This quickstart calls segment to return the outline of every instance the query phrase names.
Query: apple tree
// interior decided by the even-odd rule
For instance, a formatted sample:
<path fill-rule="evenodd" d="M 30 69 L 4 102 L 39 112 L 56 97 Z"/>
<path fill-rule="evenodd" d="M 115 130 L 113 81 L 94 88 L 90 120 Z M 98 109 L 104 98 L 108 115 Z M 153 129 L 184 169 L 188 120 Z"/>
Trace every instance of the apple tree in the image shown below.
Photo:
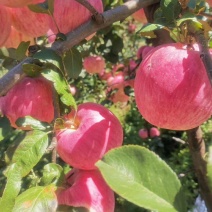
<path fill-rule="evenodd" d="M 193 209 L 197 197 L 204 203 L 195 206 L 197 211 L 200 206 L 212 212 L 212 150 L 210 145 L 212 124 L 211 117 L 212 105 L 211 12 L 212 1 L 201 0 L 87 0 L 0 0 L 0 112 L 0 153 L 1 157 L 0 178 L 0 209 L 6 212 L 31 211 L 89 211 L 102 212 L 125 211 L 176 211 L 183 212 Z"/>

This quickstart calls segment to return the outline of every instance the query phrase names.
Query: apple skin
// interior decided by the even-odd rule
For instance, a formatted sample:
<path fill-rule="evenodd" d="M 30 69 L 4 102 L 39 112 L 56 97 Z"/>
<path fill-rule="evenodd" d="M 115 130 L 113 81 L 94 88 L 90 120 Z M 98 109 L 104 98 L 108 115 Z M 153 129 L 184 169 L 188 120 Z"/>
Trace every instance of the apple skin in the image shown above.
<path fill-rule="evenodd" d="M 0 43 L 0 47 L 3 46 L 7 39 L 10 33 L 11 29 L 11 16 L 8 8 L 5 7 L 0 5 L 0 16 L 1 30 Z"/>
<path fill-rule="evenodd" d="M 114 193 L 109 187 L 106 183 L 98 170 L 80 170 L 73 168 L 66 176 L 66 183 L 69 187 L 65 189 L 60 189 L 57 191 L 58 205 L 67 205 L 77 207 L 84 207 L 90 211 L 101 212 L 114 212 L 115 204 L 115 200 Z"/>
<path fill-rule="evenodd" d="M 105 153 L 111 149 L 121 146 L 123 141 L 123 130 L 121 125 L 119 121 L 113 113 L 103 106 L 99 104 L 93 103 L 87 103 L 79 104 L 77 112 L 73 111 L 65 117 L 67 121 L 66 122 L 67 128 L 56 131 L 57 145 L 57 151 L 60 157 L 67 163 L 72 166 L 76 168 L 88 170 L 96 169 L 95 164 L 98 160 L 102 158 Z"/>
<path fill-rule="evenodd" d="M 108 87 L 113 88 L 111 89 L 120 88 L 124 86 L 124 76 L 123 72 L 118 72 L 116 75 L 108 77 L 107 82 Z"/>
<path fill-rule="evenodd" d="M 95 55 L 96 56 L 89 56 L 85 58 L 84 57 L 83 66 L 84 68 L 88 73 L 92 74 L 97 73 L 101 73 L 103 69 L 104 71 L 105 65 L 105 61 L 103 57 Z"/>
<path fill-rule="evenodd" d="M 144 139 L 148 138 L 148 130 L 143 128 L 141 129 L 140 129 L 138 133 L 140 137 Z"/>
<path fill-rule="evenodd" d="M 157 129 L 159 128 L 153 127 L 151 128 L 150 129 L 150 136 L 151 138 L 160 136 L 160 131 Z"/>
<path fill-rule="evenodd" d="M 162 128 L 173 130 L 186 130 L 194 128 L 198 126 L 211 117 L 212 109 L 212 89 L 203 63 L 200 58 L 199 51 L 187 50 L 179 43 L 174 43 L 172 44 L 166 44 L 159 46 L 152 50 L 142 62 L 138 68 L 135 80 L 135 97 L 137 106 L 142 116 L 153 125 Z"/>
<path fill-rule="evenodd" d="M 144 8 L 140 9 L 134 13 L 133 12 L 132 16 L 135 20 L 144 24 L 148 23 L 147 22 L 147 20 L 143 9 Z"/>
<path fill-rule="evenodd" d="M 34 45 L 35 44 L 34 39 L 33 37 L 26 35 L 18 31 L 12 26 L 11 27 L 11 31 L 9 36 L 7 40 L 6 41 L 3 46 L 5 46 L 7 48 L 17 48 L 22 41 L 30 41 L 30 45 Z"/>
<path fill-rule="evenodd" d="M 49 81 L 41 77 L 34 78 L 26 77 L 21 80 L 21 81 L 14 85 L 12 89 L 3 97 L 3 102 L 1 108 L 2 112 L 10 121 L 12 127 L 17 128 L 19 127 L 15 123 L 18 118 L 26 116 L 30 116 L 41 121 L 50 123 L 54 118 L 54 111 L 52 95 L 52 86 Z M 19 129 L 27 130 L 32 129 L 29 127 L 24 128 Z"/>
<path fill-rule="evenodd" d="M 62 0 L 64 1 L 59 0 L 55 0 L 54 3 L 54 11 L 53 16 L 61 33 L 69 33 L 67 32 L 72 31 L 76 28 L 84 23 L 90 19 L 92 15 L 89 10 L 75 0 Z M 91 5 L 95 7 L 98 12 L 103 12 L 103 7 L 102 0 L 88 0 L 88 1 Z M 58 32 L 54 22 L 52 22 L 51 29 L 56 35 Z"/>
<path fill-rule="evenodd" d="M 129 100 L 129 96 L 126 95 L 124 91 L 124 87 L 120 87 L 122 88 L 119 88 L 115 94 L 111 97 L 111 100 L 114 102 L 112 103 L 123 102 L 128 102 Z"/>

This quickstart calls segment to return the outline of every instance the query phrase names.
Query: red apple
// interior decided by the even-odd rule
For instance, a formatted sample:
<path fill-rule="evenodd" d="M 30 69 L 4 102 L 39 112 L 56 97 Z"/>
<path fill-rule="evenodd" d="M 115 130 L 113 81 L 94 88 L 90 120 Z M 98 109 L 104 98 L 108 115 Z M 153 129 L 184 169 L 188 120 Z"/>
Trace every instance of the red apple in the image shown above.
<path fill-rule="evenodd" d="M 148 130 L 146 129 L 142 129 L 144 128 L 140 129 L 138 133 L 140 137 L 144 139 L 148 138 Z"/>
<path fill-rule="evenodd" d="M 18 31 L 17 31 L 12 25 L 10 34 L 8 38 L 4 44 L 3 46 L 4 46 L 8 48 L 17 48 L 22 41 L 30 41 L 30 45 L 31 45 L 35 44 L 34 39 L 34 38 L 24 34 Z"/>
<path fill-rule="evenodd" d="M 153 127 L 151 128 L 150 129 L 150 137 L 156 137 L 160 136 L 160 131 L 157 129 L 159 128 Z"/>
<path fill-rule="evenodd" d="M 63 1 L 59 0 L 55 0 L 54 3 L 54 13 L 53 15 L 56 23 L 61 33 L 69 33 L 67 32 L 72 31 L 76 28 L 84 23 L 90 19 L 92 15 L 89 10 L 75 0 L 67 0 Z M 102 0 L 88 0 L 89 3 L 95 7 L 98 12 L 103 12 L 103 7 Z M 53 21 L 51 27 L 51 28 L 54 33 L 58 33 L 58 31 Z"/>
<path fill-rule="evenodd" d="M 50 25 L 50 24 L 52 21 L 51 17 L 49 15 L 42 13 L 37 13 L 33 12 L 27 7 L 23 7 L 19 8 L 12 8 L 10 9 L 12 16 L 12 24 L 16 29 L 22 33 L 32 37 L 37 37 L 45 35 L 49 29 Z"/>
<path fill-rule="evenodd" d="M 2 107 L 2 112 L 10 121 L 12 127 L 18 128 L 15 123 L 18 118 L 26 116 L 30 116 L 41 121 L 50 123 L 54 117 L 54 111 L 52 95 L 52 87 L 50 83 L 45 79 L 41 77 L 33 78 L 25 77 L 10 90 L 6 95 L 3 100 Z M 28 130 L 31 128 L 27 127 L 22 129 Z"/>
<path fill-rule="evenodd" d="M 107 85 L 113 89 L 118 88 L 119 88 L 123 87 L 124 83 L 124 76 L 123 72 L 118 72 L 120 73 L 115 74 L 117 75 L 111 76 L 107 79 Z"/>
<path fill-rule="evenodd" d="M 145 119 L 152 124 L 159 127 L 174 130 L 187 130 L 198 126 L 211 117 L 212 111 L 212 89 L 205 68 L 198 51 L 190 50 L 185 49 L 180 43 L 174 43 L 172 44 L 164 44 L 153 49 L 144 59 L 138 68 L 135 80 L 135 95 L 136 103 L 140 112 Z"/>
<path fill-rule="evenodd" d="M 109 187 L 106 183 L 98 170 L 86 170 L 72 169 L 66 176 L 66 187 L 68 188 L 57 190 L 58 204 L 61 205 L 67 205 L 75 207 L 84 207 L 90 211 L 101 212 L 113 212 L 115 207 L 115 200 L 114 193 Z"/>
<path fill-rule="evenodd" d="M 3 7 L 5 6 L 0 6 L 0 20 L 1 28 L 0 43 L 0 47 L 3 46 L 7 39 L 10 33 L 11 29 L 11 18 L 10 13 L 8 9 L 9 8 Z"/>
<path fill-rule="evenodd" d="M 155 48 L 151 46 L 143 46 L 139 48 L 137 52 L 137 58 L 140 59 L 144 59 L 144 58 L 147 54 L 149 52 L 153 49 Z"/>
<path fill-rule="evenodd" d="M 111 99 L 114 103 L 121 102 L 128 102 L 129 100 L 129 96 L 126 95 L 124 91 L 124 87 L 120 88 L 119 88 L 117 92 L 113 95 Z"/>
<path fill-rule="evenodd" d="M 100 159 L 101 159 L 106 152 L 113 148 L 121 146 L 123 141 L 123 130 L 121 125 L 119 121 L 115 116 L 115 115 L 102 105 L 94 103 L 83 103 L 78 106 L 77 112 L 73 111 L 66 117 L 66 124 L 67 128 L 57 131 L 56 135 L 58 143 L 57 144 L 57 150 L 60 157 L 67 163 L 72 166 L 76 168 L 90 170 L 96 168 L 95 163 Z"/>
<path fill-rule="evenodd" d="M 147 22 L 147 21 L 143 8 L 139 10 L 132 14 L 132 16 L 135 20 L 144 24 L 148 23 Z"/>
<path fill-rule="evenodd" d="M 99 56 L 95 56 L 97 55 L 93 56 L 89 56 L 85 58 L 84 59 L 83 66 L 86 71 L 91 74 L 97 73 L 101 73 L 102 71 L 103 69 L 104 71 L 105 65 L 105 61 L 103 57 Z"/>

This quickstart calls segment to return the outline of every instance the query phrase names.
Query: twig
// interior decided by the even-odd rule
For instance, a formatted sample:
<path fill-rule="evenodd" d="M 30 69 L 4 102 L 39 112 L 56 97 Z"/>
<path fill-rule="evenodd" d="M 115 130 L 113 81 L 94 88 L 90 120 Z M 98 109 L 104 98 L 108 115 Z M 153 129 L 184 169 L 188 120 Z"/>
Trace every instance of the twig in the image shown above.
<path fill-rule="evenodd" d="M 181 143 L 182 144 L 186 144 L 186 142 L 185 141 L 181 139 L 176 137 L 173 137 L 171 138 L 177 142 Z"/>
<path fill-rule="evenodd" d="M 205 144 L 202 136 L 202 132 L 200 127 L 196 127 L 198 128 L 192 129 L 187 131 L 188 138 L 188 142 L 191 155 L 193 162 L 195 173 L 197 177 L 199 186 L 200 188 L 201 194 L 204 200 L 207 207 L 208 211 L 212 211 L 212 192 L 210 189 L 207 177 L 207 164 L 205 160 L 204 161 L 205 153 Z"/>
<path fill-rule="evenodd" d="M 93 15 L 93 19 L 99 24 L 100 24 L 104 23 L 104 19 L 102 15 L 86 0 L 74 0 L 81 4 L 89 10 Z"/>

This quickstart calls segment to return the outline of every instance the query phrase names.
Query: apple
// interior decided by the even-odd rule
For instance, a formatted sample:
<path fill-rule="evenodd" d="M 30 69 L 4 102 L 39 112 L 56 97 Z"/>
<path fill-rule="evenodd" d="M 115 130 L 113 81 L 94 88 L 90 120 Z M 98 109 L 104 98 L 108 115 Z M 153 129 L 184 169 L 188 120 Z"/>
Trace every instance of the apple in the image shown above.
<path fill-rule="evenodd" d="M 133 12 L 132 16 L 135 20 L 144 24 L 148 23 L 147 22 L 147 20 L 143 9 L 144 8 L 140 9 L 134 13 Z"/>
<path fill-rule="evenodd" d="M 124 87 L 120 87 L 122 88 L 119 88 L 117 92 L 113 95 L 111 99 L 114 103 L 121 102 L 128 102 L 129 100 L 129 96 L 126 95 L 124 91 Z"/>
<path fill-rule="evenodd" d="M 2 112 L 10 121 L 12 127 L 17 128 L 19 127 L 15 123 L 17 119 L 21 117 L 30 116 L 41 121 L 49 123 L 53 121 L 54 117 L 54 111 L 52 95 L 52 86 L 49 81 L 48 82 L 45 78 L 39 77 L 34 78 L 26 77 L 21 80 L 21 81 L 14 85 L 12 89 L 4 96 L 1 108 Z M 31 127 L 20 128 L 24 130 L 29 130 Z"/>
<path fill-rule="evenodd" d="M 7 39 L 3 46 L 4 46 L 8 48 L 17 48 L 22 41 L 30 41 L 30 45 L 34 45 L 35 43 L 34 38 L 24 34 L 18 31 L 12 26 L 11 25 L 11 30 L 10 34 Z"/>
<path fill-rule="evenodd" d="M 151 46 L 143 46 L 138 49 L 137 54 L 136 54 L 138 59 L 144 59 L 144 58 L 147 54 L 149 52 L 153 49 L 155 48 Z"/>
<path fill-rule="evenodd" d="M 186 130 L 194 128 L 198 126 L 211 117 L 212 111 L 212 90 L 210 82 L 207 75 L 206 70 L 200 56 L 199 52 L 195 50 L 187 50 L 181 43 L 173 43 L 171 44 L 164 44 L 153 49 L 144 59 L 137 70 L 134 88 L 136 104 L 142 116 L 153 125 L 162 128 L 173 130 Z"/>
<path fill-rule="evenodd" d="M 55 34 L 59 33 L 57 28 L 58 27 L 60 32 L 63 33 L 67 33 L 74 30 L 76 28 L 84 23 L 90 19 L 92 15 L 88 9 L 76 1 L 74 0 L 67 0 L 63 1 L 59 0 L 55 0 L 54 3 L 54 11 L 53 16 L 57 25 L 57 27 L 53 21 L 50 28 Z M 88 1 L 91 5 L 95 7 L 95 8 L 99 13 L 103 12 L 103 7 L 102 0 L 88 0 Z"/>
<path fill-rule="evenodd" d="M 128 26 L 128 32 L 130 33 L 134 33 L 136 29 L 136 25 L 132 23 L 129 23 Z"/>
<path fill-rule="evenodd" d="M 151 128 L 150 129 L 150 137 L 153 137 L 151 138 L 156 137 L 160 136 L 160 131 L 157 129 L 159 128 L 153 127 Z"/>
<path fill-rule="evenodd" d="M 124 83 L 124 76 L 123 72 L 118 72 L 116 75 L 108 77 L 107 81 L 107 85 L 113 89 L 118 88 L 119 88 L 123 87 Z"/>
<path fill-rule="evenodd" d="M 71 85 L 69 86 L 71 94 L 74 96 L 75 95 L 77 90 L 75 86 L 73 85 Z"/>
<path fill-rule="evenodd" d="M 115 207 L 115 200 L 114 193 L 109 187 L 106 183 L 98 170 L 80 170 L 73 168 L 66 176 L 66 188 L 62 189 L 62 188 L 58 189 L 57 193 L 58 205 L 67 205 L 75 207 L 84 207 L 90 211 L 101 212 L 113 212 Z"/>
<path fill-rule="evenodd" d="M 36 13 L 32 11 L 27 7 L 25 6 L 26 7 L 16 8 L 10 8 L 10 9 L 12 16 L 12 24 L 16 29 L 22 33 L 32 37 L 37 37 L 41 36 L 46 35 L 50 27 L 50 24 L 52 21 L 51 17 L 47 14 L 41 13 Z"/>
<path fill-rule="evenodd" d="M 7 39 L 10 33 L 11 29 L 11 18 L 8 8 L 4 7 L 5 6 L 0 6 L 0 16 L 1 30 L 0 43 L 0 47 L 3 46 Z"/>
<path fill-rule="evenodd" d="M 140 137 L 144 139 L 148 138 L 148 130 L 143 128 L 141 129 L 140 129 L 138 133 Z"/>
<path fill-rule="evenodd" d="M 103 57 L 95 55 L 96 56 L 89 56 L 85 58 L 84 57 L 83 66 L 84 68 L 88 73 L 92 74 L 97 73 L 101 73 L 103 69 L 104 71 L 105 65 L 105 61 Z"/>
<path fill-rule="evenodd" d="M 105 153 L 111 149 L 121 146 L 123 141 L 123 130 L 121 125 L 119 121 L 113 113 L 103 106 L 99 104 L 87 102 L 79 105 L 77 111 L 73 111 L 65 117 L 65 122 L 66 128 L 56 131 L 57 145 L 57 151 L 59 156 L 67 163 L 72 166 L 76 168 L 83 169 L 87 170 L 96 169 L 95 164 L 98 160 L 102 158 Z"/>

